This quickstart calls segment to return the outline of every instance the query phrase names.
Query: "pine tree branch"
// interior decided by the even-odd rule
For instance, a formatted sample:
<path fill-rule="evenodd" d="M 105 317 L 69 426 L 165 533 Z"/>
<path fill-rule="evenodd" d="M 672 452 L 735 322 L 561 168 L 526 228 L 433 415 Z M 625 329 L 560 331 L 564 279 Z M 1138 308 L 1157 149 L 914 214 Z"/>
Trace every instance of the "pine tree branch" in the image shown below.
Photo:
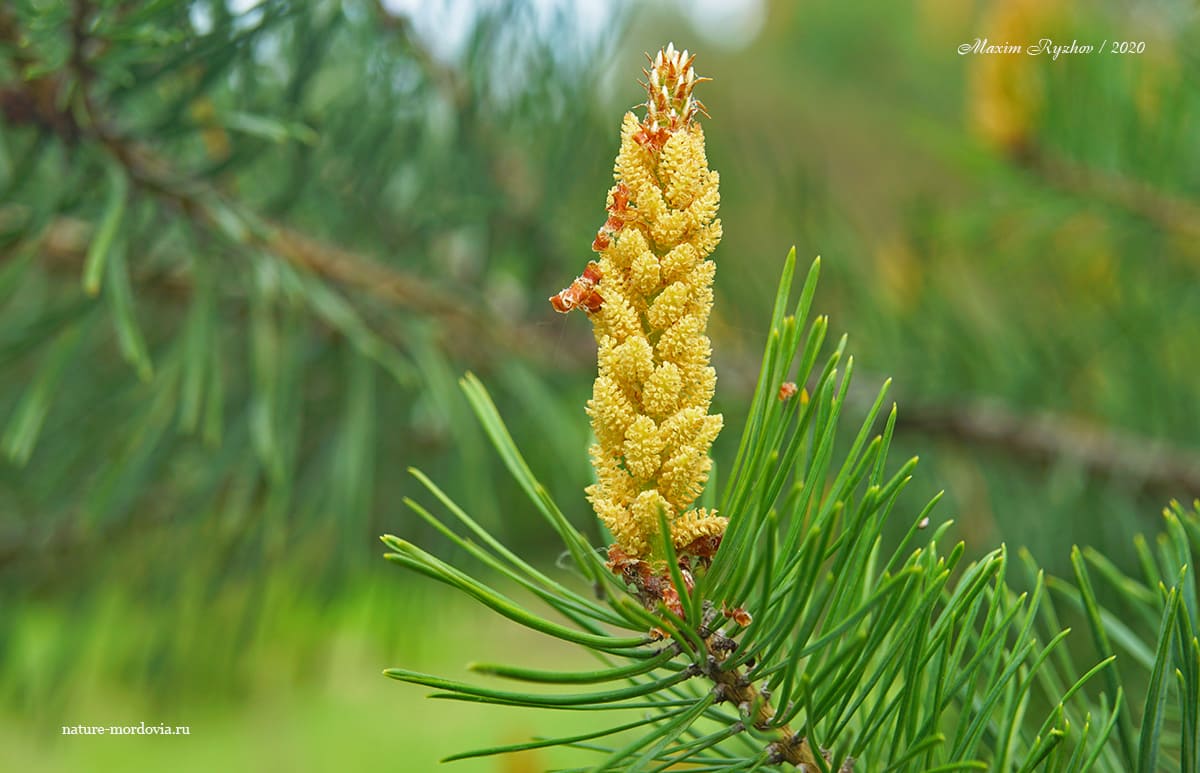
<path fill-rule="evenodd" d="M 497 319 L 473 293 L 463 293 L 456 297 L 412 273 L 383 264 L 367 256 L 337 247 L 283 225 L 270 225 L 270 238 L 261 247 L 306 273 L 379 302 L 388 314 L 403 310 L 434 318 L 457 334 L 446 336 L 446 347 L 475 362 L 490 361 L 497 352 L 519 355 L 524 359 L 545 365 L 582 367 L 585 357 L 565 355 L 562 344 L 552 340 L 533 325 Z M 0 261 L 11 259 L 32 243 L 37 249 L 41 264 L 50 271 L 75 279 L 80 275 L 94 231 L 93 224 L 73 216 L 59 216 L 50 221 L 41 231 L 0 250 Z M 131 279 L 145 292 L 171 302 L 190 297 L 193 287 L 190 275 L 176 271 L 152 270 L 136 272 Z M 19 230 L 31 214 L 19 205 L 0 206 L 0 230 Z M 580 341 L 579 351 L 586 351 L 589 342 Z"/>
<path fill-rule="evenodd" d="M 1200 495 L 1200 451 L 1132 432 L 1122 431 L 1087 420 L 1070 418 L 1045 412 L 1025 413 L 1014 410 L 1000 399 L 976 397 L 934 402 L 907 395 L 893 386 L 889 396 L 901 407 L 897 414 L 896 431 L 941 438 L 977 449 L 993 450 L 1026 465 L 1039 466 L 1067 465 L 1081 468 L 1089 477 L 1109 480 L 1134 493 L 1143 493 L 1158 499 L 1178 498 L 1185 501 Z M 869 407 L 877 397 L 876 385 L 883 378 L 858 372 L 859 379 L 850 386 L 848 398 L 860 411 Z"/>
<path fill-rule="evenodd" d="M 1052 154 L 1044 150 L 1028 148 L 1013 157 L 1015 162 L 1057 188 L 1085 199 L 1102 201 L 1146 220 L 1164 230 L 1179 235 L 1179 245 L 1200 245 L 1200 205 L 1154 186 L 1140 181 L 1132 180 L 1115 173 L 1108 173 Z"/>
<path fill-rule="evenodd" d="M 540 254 L 556 265 L 569 265 L 570 260 L 542 217 L 530 206 L 533 200 L 540 199 L 543 193 L 539 188 L 533 196 L 521 186 L 532 180 L 528 160 L 521 150 L 505 142 L 496 128 L 487 109 L 473 103 L 469 79 L 458 69 L 442 63 L 423 42 L 408 17 L 390 12 L 382 2 L 375 2 L 374 10 L 381 27 L 393 33 L 403 48 L 423 70 L 427 79 L 441 91 L 443 97 L 455 110 L 457 124 L 462 126 L 474 144 L 483 149 L 489 161 L 482 165 L 489 182 L 502 196 L 506 204 L 503 210 L 504 224 L 522 233 Z"/>
<path fill-rule="evenodd" d="M 83 106 L 83 122 L 60 95 L 72 79 L 65 74 L 0 86 L 0 105 L 11 125 L 31 125 L 69 144 L 89 140 L 105 150 L 121 166 L 137 188 L 157 198 L 202 229 L 229 237 L 229 212 L 241 221 L 239 236 L 243 247 L 267 251 L 308 274 L 364 293 L 387 304 L 437 318 L 462 333 L 454 338 L 484 351 L 496 348 L 529 354 L 543 351 L 518 331 L 502 328 L 481 299 L 448 292 L 421 278 L 306 235 L 283 224 L 260 218 L 237 200 L 201 180 L 191 179 L 175 170 L 170 162 L 142 143 L 121 133 L 90 97 L 91 75 L 83 51 L 88 43 L 83 28 L 88 5 L 79 1 L 76 5 L 71 64 Z M 0 41 L 15 42 L 21 34 L 12 18 L 0 15 Z M 51 242 L 69 228 L 68 221 L 58 220 L 46 233 Z"/>
<path fill-rule="evenodd" d="M 84 518 L 66 520 L 50 527 L 35 526 L 8 528 L 0 532 L 0 571 L 6 571 L 16 567 L 32 567 L 37 571 L 61 565 L 65 559 L 72 559 L 98 545 L 110 546 L 126 539 L 145 539 L 149 530 L 174 527 L 174 514 L 162 509 L 143 508 L 120 518 L 89 526 Z"/>
<path fill-rule="evenodd" d="M 136 187 L 160 199 L 194 224 L 229 236 L 226 214 L 232 212 L 247 224 L 244 246 L 263 250 L 318 278 L 364 293 L 391 308 L 400 308 L 438 319 L 455 333 L 449 337 L 477 358 L 495 351 L 518 352 L 526 359 L 557 365 L 560 353 L 531 327 L 503 325 L 477 292 L 448 291 L 414 274 L 317 239 L 285 225 L 259 216 L 233 197 L 202 180 L 189 178 L 143 142 L 122 133 L 92 98 L 93 73 L 88 61 L 87 21 L 92 10 L 87 0 L 75 0 L 72 8 L 71 53 L 65 70 L 39 79 L 0 86 L 0 106 L 11 124 L 34 126 L 68 144 L 91 140 L 119 163 Z M 460 72 L 439 62 L 417 37 L 406 17 L 391 15 L 381 7 L 377 10 L 385 27 L 394 31 L 408 52 L 453 105 L 462 123 L 497 162 L 485 165 L 491 181 L 508 201 L 524 197 L 511 189 L 515 179 L 526 180 L 530 175 L 511 172 L 512 163 L 522 163 L 498 141 L 496 133 L 472 104 L 470 90 Z M 540 218 L 524 206 L 511 206 L 505 209 L 505 224 L 521 232 L 548 257 L 562 252 Z M 0 12 L 0 42 L 16 43 L 21 33 L 12 15 Z M 75 111 L 64 95 L 74 81 L 82 110 Z M 181 277 L 171 278 L 178 291 Z"/>
<path fill-rule="evenodd" d="M 1132 432 L 1120 431 L 1090 421 L 1059 416 L 1048 413 L 1021 413 L 999 400 L 979 397 L 936 402 L 905 394 L 893 385 L 890 396 L 901 408 L 897 415 L 896 431 L 942 438 L 974 448 L 994 450 L 1024 464 L 1037 466 L 1063 464 L 1079 467 L 1091 477 L 1110 480 L 1128 490 L 1157 498 L 1189 500 L 1200 495 L 1200 451 Z M 850 387 L 848 399 L 859 411 L 870 407 L 877 397 L 876 385 L 884 379 L 860 370 Z M 722 373 L 754 373 L 750 362 L 723 365 Z M 742 394 L 752 391 L 754 384 L 744 378 L 734 387 Z"/>
<path fill-rule="evenodd" d="M 1046 414 L 1026 415 L 1012 410 L 1001 401 L 978 398 L 949 403 L 892 395 L 903 408 L 897 416 L 897 431 L 944 438 L 976 448 L 991 449 L 1030 464 L 1066 464 L 1080 466 L 1089 476 L 1111 480 L 1134 491 L 1186 500 L 1200 495 L 1200 452 L 1134 433 L 1118 431 L 1085 421 Z M 574 371 L 592 367 L 591 342 L 571 333 L 548 335 L 531 323 L 487 319 L 475 304 L 450 303 L 439 291 L 406 272 L 377 263 L 364 256 L 330 246 L 290 229 L 280 230 L 274 249 L 294 264 L 321 277 L 380 300 L 392 307 L 409 308 L 474 329 L 489 330 L 503 350 Z M 75 218 L 58 217 L 42 233 L 39 250 L 51 267 L 77 277 L 90 239 L 91 225 Z M 191 293 L 187 275 L 156 273 L 134 277 L 173 298 Z M 876 397 L 872 384 L 880 379 L 862 374 L 851 387 L 850 400 L 857 406 L 868 407 Z M 723 373 L 752 373 L 748 363 L 724 365 Z M 0 222 L 21 220 L 12 205 L 0 210 Z M 729 378 L 740 394 L 754 389 L 751 382 Z M 446 342 L 455 347 L 457 337 Z"/>
<path fill-rule="evenodd" d="M 977 447 L 995 449 L 1025 462 L 1048 464 L 1064 463 L 1080 467 L 1091 477 L 1114 480 L 1133 490 L 1187 500 L 1200 495 L 1200 453 L 1158 440 L 1049 414 L 1021 415 L 997 401 L 976 399 L 955 404 L 933 404 L 904 400 L 897 418 L 897 428 L 921 434 L 938 436 Z M 864 391 L 855 395 L 859 402 L 867 404 L 874 397 Z"/>
<path fill-rule="evenodd" d="M 718 632 L 712 632 L 703 637 L 707 651 L 707 661 L 700 669 L 714 684 L 718 699 L 734 704 L 742 716 L 748 717 L 753 727 L 764 732 L 772 732 L 779 738 L 769 745 L 769 764 L 778 764 L 786 762 L 805 771 L 817 771 L 817 764 L 807 739 L 794 732 L 787 723 L 773 728 L 774 711 L 767 693 L 758 689 L 742 672 L 741 667 L 726 670 L 721 668 L 721 663 L 728 655 L 734 644 Z M 848 760 L 842 770 L 849 771 L 852 761 Z"/>

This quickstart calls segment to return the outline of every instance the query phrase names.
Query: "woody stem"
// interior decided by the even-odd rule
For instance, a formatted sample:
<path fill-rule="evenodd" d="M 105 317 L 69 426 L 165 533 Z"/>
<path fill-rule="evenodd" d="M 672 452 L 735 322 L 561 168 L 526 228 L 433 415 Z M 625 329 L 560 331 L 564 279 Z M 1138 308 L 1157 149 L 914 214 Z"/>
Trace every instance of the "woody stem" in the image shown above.
<path fill-rule="evenodd" d="M 728 647 L 722 645 L 727 640 L 719 632 L 709 632 L 703 637 L 706 645 L 707 655 L 706 663 L 701 666 L 702 673 L 712 681 L 720 699 L 733 703 L 741 713 L 749 715 L 754 727 L 762 731 L 772 731 L 770 723 L 775 715 L 768 696 L 757 689 L 743 673 L 741 667 L 726 670 L 719 666 L 728 653 Z M 807 738 L 800 737 L 787 724 L 774 728 L 780 738 L 769 746 L 773 762 L 786 762 L 809 771 L 817 770 L 817 765 Z"/>

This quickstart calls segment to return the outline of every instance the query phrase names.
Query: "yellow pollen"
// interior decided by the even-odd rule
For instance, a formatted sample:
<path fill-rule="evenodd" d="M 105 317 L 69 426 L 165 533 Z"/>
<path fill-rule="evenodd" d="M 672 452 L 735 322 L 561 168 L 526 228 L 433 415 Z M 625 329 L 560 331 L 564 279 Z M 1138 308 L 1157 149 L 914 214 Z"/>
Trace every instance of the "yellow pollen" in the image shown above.
<path fill-rule="evenodd" d="M 713 298 L 714 263 L 709 258 L 720 239 L 718 174 L 708 168 L 703 130 L 693 118 L 704 109 L 692 96 L 692 87 L 699 82 L 685 53 L 669 48 L 660 53 L 648 74 L 647 117 L 640 121 L 631 111 L 624 118 L 614 172 L 616 183 L 607 195 L 610 216 L 596 241 L 601 277 L 597 289 L 604 303 L 590 316 L 598 346 L 598 373 L 587 409 L 597 442 L 590 451 L 598 482 L 588 487 L 587 497 L 621 549 L 634 558 L 659 556 L 659 511 L 665 513 L 676 549 L 683 550 L 698 539 L 722 535 L 727 520 L 706 509 L 692 508 L 712 469 L 709 448 L 722 427 L 722 416 L 708 413 L 716 382 L 706 329 Z"/>

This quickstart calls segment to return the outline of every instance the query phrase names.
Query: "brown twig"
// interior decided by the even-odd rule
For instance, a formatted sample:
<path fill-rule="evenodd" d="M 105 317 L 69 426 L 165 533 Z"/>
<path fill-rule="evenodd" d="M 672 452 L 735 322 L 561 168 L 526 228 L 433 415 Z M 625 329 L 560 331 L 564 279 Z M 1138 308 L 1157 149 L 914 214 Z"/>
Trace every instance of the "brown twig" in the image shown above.
<path fill-rule="evenodd" d="M 1017 164 L 1033 172 L 1053 186 L 1083 198 L 1099 200 L 1124 210 L 1148 221 L 1167 231 L 1183 237 L 1182 244 L 1200 244 L 1200 205 L 1143 182 L 1129 179 L 1117 174 L 1104 172 L 1037 149 L 1028 149 L 1014 158 Z"/>
<path fill-rule="evenodd" d="M 768 746 L 771 764 L 788 763 L 805 771 L 817 771 L 817 764 L 807 739 L 794 732 L 788 724 L 772 727 L 774 716 L 769 694 L 764 690 L 760 691 L 742 672 L 741 667 L 725 670 L 721 668 L 721 663 L 729 655 L 731 642 L 717 632 L 706 636 L 707 662 L 700 670 L 714 683 L 714 689 L 718 698 L 731 703 L 738 708 L 739 714 L 745 716 L 758 731 L 774 733 L 778 739 Z"/>
<path fill-rule="evenodd" d="M 1110 480 L 1136 493 L 1143 493 L 1165 501 L 1175 497 L 1184 502 L 1200 495 L 1200 450 L 1130 432 L 1123 432 L 1086 420 L 1041 413 L 1018 412 L 997 399 L 976 398 L 936 402 L 906 394 L 893 386 L 888 395 L 898 406 L 896 432 L 939 437 L 975 448 L 992 449 L 1027 465 L 1065 464 L 1077 466 L 1093 478 Z M 856 410 L 865 411 L 875 402 L 883 378 L 858 369 L 847 398 Z M 734 387 L 740 394 L 752 391 L 755 383 L 748 376 L 758 369 L 752 362 L 717 362 L 721 374 L 744 374 L 742 379 L 735 381 Z M 722 382 L 736 380 L 735 375 Z M 810 394 L 815 384 L 809 383 Z"/>
<path fill-rule="evenodd" d="M 906 400 L 897 416 L 897 429 L 945 438 L 977 447 L 993 448 L 1015 458 L 1032 463 L 1054 463 L 1060 461 L 1079 466 L 1091 477 L 1109 479 L 1124 483 L 1131 489 L 1187 500 L 1200 495 L 1200 453 L 1170 444 L 1076 420 L 1046 414 L 1020 415 L 998 401 L 973 400 L 956 404 L 925 404 Z"/>
<path fill-rule="evenodd" d="M 1132 433 L 1118 432 L 1089 422 L 1045 414 L 1029 415 L 1014 411 L 999 401 L 978 399 L 951 403 L 935 403 L 892 393 L 901 408 L 897 416 L 897 431 L 935 436 L 979 448 L 991 448 L 1013 458 L 1036 464 L 1063 462 L 1079 466 L 1092 477 L 1111 479 L 1135 491 L 1187 500 L 1200 494 L 1200 452 Z M 555 356 L 555 366 L 579 370 L 595 366 L 590 341 L 572 338 L 564 343 L 551 343 L 544 332 L 528 324 L 475 319 L 413 275 L 376 263 L 369 258 L 313 240 L 293 230 L 280 229 L 273 250 L 288 256 L 289 262 L 323 278 L 374 297 L 387 304 L 439 316 L 450 315 L 468 326 L 486 325 L 504 345 L 504 351 L 521 351 L 522 356 Z M 82 265 L 91 231 L 89 223 L 62 216 L 51 222 L 42 235 L 41 251 L 51 265 L 76 276 Z M 863 409 L 875 400 L 874 385 L 883 379 L 861 374 L 850 389 L 851 402 Z M 174 296 L 189 293 L 188 277 L 178 274 L 140 277 Z M 726 363 L 722 373 L 750 373 L 749 363 Z M 753 381 L 730 379 L 740 394 L 753 390 Z"/>
<path fill-rule="evenodd" d="M 769 764 L 791 764 L 804 773 L 815 773 L 819 768 L 811 746 L 806 738 L 793 730 L 787 723 L 775 724 L 775 714 L 770 695 L 765 687 L 760 690 L 745 675 L 741 667 L 726 669 L 721 666 L 738 645 L 719 630 L 711 631 L 711 624 L 716 617 L 715 608 L 710 602 L 705 602 L 705 617 L 699 633 L 705 644 L 705 661 L 698 665 L 699 671 L 714 683 L 714 692 L 719 702 L 728 702 L 737 707 L 739 714 L 757 730 L 777 738 L 767 746 Z M 837 773 L 851 773 L 855 762 L 853 758 L 846 757 Z M 821 753 L 827 764 L 832 761 L 832 753 L 822 748 Z"/>
<path fill-rule="evenodd" d="M 703 616 L 696 634 L 705 645 L 702 653 L 692 648 L 693 637 L 678 637 L 672 645 L 675 653 L 687 653 L 692 660 L 689 668 L 693 674 L 702 674 L 713 683 L 713 693 L 716 703 L 732 702 L 741 718 L 732 726 L 735 732 L 744 732 L 747 722 L 756 730 L 774 739 L 767 748 L 770 764 L 788 763 L 810 773 L 818 768 L 807 739 L 794 732 L 787 723 L 777 723 L 767 688 L 759 690 L 744 673 L 741 666 L 724 668 L 729 655 L 738 648 L 737 642 L 725 635 L 723 630 L 712 628 L 718 616 L 716 605 L 709 599 L 703 603 Z M 622 579 L 645 609 L 653 614 L 670 611 L 679 620 L 684 614 L 680 601 L 681 595 L 690 592 L 693 566 L 685 560 L 680 561 L 680 578 L 686 587 L 678 587 L 673 577 L 651 562 L 627 555 L 617 544 L 609 547 L 609 569 Z M 854 760 L 847 758 L 839 773 L 849 773 Z M 651 630 L 652 637 L 662 638 L 667 635 L 661 628 Z M 826 752 L 822 751 L 827 761 L 832 757 Z"/>

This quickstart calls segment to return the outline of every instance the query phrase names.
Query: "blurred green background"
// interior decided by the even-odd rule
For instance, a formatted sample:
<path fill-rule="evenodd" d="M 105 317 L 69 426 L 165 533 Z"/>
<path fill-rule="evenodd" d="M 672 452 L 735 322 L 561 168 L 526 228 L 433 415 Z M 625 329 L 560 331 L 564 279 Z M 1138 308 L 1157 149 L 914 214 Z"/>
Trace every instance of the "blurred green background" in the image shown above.
<path fill-rule="evenodd" d="M 455 384 L 471 368 L 487 383 L 531 465 L 570 516 L 602 544 L 581 489 L 588 483 L 586 402 L 595 350 L 583 315 L 557 316 L 545 300 L 581 271 L 603 212 L 622 112 L 639 102 L 642 55 L 670 41 L 698 53 L 711 165 L 721 173 L 723 222 L 712 333 L 725 431 L 715 446 L 718 472 L 736 449 L 783 255 L 824 257 L 815 309 L 850 336 L 863 401 L 889 376 L 900 408 L 895 456 L 922 456 L 909 510 L 946 488 L 939 514 L 976 555 L 1002 542 L 1027 546 L 1052 573 L 1063 573 L 1071 543 L 1088 542 L 1128 567 L 1132 534 L 1156 529 L 1163 504 L 1200 496 L 1200 26 L 1194 4 L 922 0 L 891 5 L 739 0 L 732 2 L 325 2 L 16 1 L 0 8 L 0 769 L 13 770 L 428 770 L 453 751 L 591 727 L 589 719 L 430 700 L 379 675 L 390 664 L 460 677 L 471 659 L 572 666 L 582 658 L 380 561 L 379 533 L 395 532 L 452 560 L 462 558 L 402 504 L 419 489 L 405 469 L 416 464 L 512 546 L 552 568 L 561 552 L 492 456 Z M 189 724 L 189 737 L 63 737 L 62 724 Z M 1089 54 L 959 54 L 981 38 L 996 43 L 1110 44 Z M 535 771 L 571 761 L 569 752 L 454 764 L 464 771 Z M 1110 53 L 1112 41 L 1145 42 L 1143 53 Z"/>

